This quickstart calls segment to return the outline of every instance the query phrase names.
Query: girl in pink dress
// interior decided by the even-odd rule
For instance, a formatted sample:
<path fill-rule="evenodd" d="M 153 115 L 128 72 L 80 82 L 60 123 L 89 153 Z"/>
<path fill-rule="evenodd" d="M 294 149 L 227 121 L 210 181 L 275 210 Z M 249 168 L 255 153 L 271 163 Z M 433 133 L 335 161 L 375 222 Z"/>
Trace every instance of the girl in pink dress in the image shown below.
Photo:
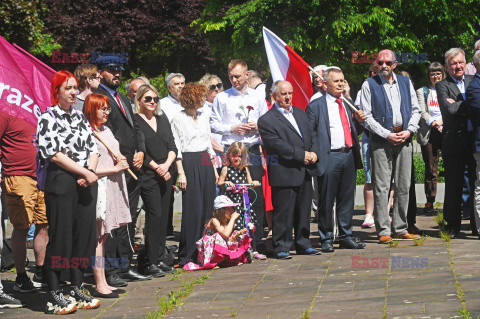
<path fill-rule="evenodd" d="M 233 209 L 240 203 L 233 203 L 226 195 L 221 195 L 216 198 L 214 202 L 214 207 L 215 211 L 212 218 L 207 222 L 203 236 L 197 243 L 198 255 L 197 259 L 198 265 L 190 262 L 184 266 L 184 270 L 193 270 L 210 269 L 217 266 L 222 267 L 234 266 L 239 264 L 247 262 L 247 256 L 249 253 L 249 246 L 252 239 L 246 234 L 247 228 L 237 231 L 233 231 L 236 219 L 241 216 Z"/>
<path fill-rule="evenodd" d="M 109 100 L 106 96 L 95 93 L 88 95 L 85 101 L 83 111 L 91 126 L 94 133 L 98 136 L 115 152 L 116 156 L 109 152 L 105 145 L 96 138 L 97 145 L 100 155 L 98 162 L 96 173 L 99 178 L 99 187 L 101 182 L 105 182 L 105 188 L 103 192 L 99 190 L 97 201 L 97 241 L 95 261 L 92 266 L 96 283 L 96 290 L 93 294 L 98 297 L 109 298 L 119 298 L 117 289 L 108 285 L 105 278 L 104 265 L 104 245 L 107 237 L 110 233 L 112 229 L 118 228 L 131 222 L 128 198 L 127 188 L 123 171 L 129 168 L 126 158 L 120 153 L 118 140 L 117 141 L 108 127 L 104 126 L 108 118 L 110 111 Z M 100 181 L 103 177 L 105 181 Z"/>

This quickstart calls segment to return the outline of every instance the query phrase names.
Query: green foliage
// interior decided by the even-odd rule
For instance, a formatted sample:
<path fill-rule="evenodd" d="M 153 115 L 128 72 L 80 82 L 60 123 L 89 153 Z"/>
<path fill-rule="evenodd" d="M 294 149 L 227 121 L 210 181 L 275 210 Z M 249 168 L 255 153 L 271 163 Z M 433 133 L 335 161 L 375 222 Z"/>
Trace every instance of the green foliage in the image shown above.
<path fill-rule="evenodd" d="M 427 52 L 430 61 L 442 61 L 444 52 L 450 47 L 459 46 L 467 50 L 467 57 L 471 57 L 479 26 L 480 16 L 480 7 L 472 0 L 464 0 L 449 2 L 442 0 L 418 1 L 341 0 L 337 1 L 317 0 L 308 1 L 298 0 L 206 0 L 203 14 L 191 24 L 199 30 L 207 34 L 214 57 L 225 63 L 233 57 L 246 59 L 249 64 L 260 70 L 269 70 L 262 38 L 262 26 L 268 27 L 302 56 L 310 65 L 321 64 L 336 65 L 344 69 L 348 80 L 357 88 L 367 72 L 368 65 L 352 63 L 351 51 L 357 51 L 373 53 L 387 47 L 396 51 L 417 53 Z M 413 77 L 425 79 L 426 64 L 411 64 L 406 67 Z"/>
<path fill-rule="evenodd" d="M 44 1 L 38 0 L 2 0 L 0 3 L 0 15 L 3 19 L 0 19 L 0 34 L 9 41 L 17 44 L 34 55 L 40 55 L 47 56 L 51 54 L 51 51 L 62 48 L 59 44 L 55 42 L 52 34 L 46 33 L 44 30 L 45 25 L 43 19 L 47 13 L 47 9 Z"/>
<path fill-rule="evenodd" d="M 150 77 L 138 69 L 135 73 L 135 71 L 130 72 L 130 76 L 122 79 L 122 83 L 120 87 L 119 86 L 118 91 L 126 95 L 127 94 L 126 87 L 126 83 L 137 77 L 142 76 L 143 76 L 147 77 L 152 85 L 158 90 L 159 94 L 160 97 L 164 97 L 168 94 L 168 90 L 165 83 L 165 78 L 168 73 L 168 69 L 164 74 L 159 74 L 158 76 L 154 77 Z"/>

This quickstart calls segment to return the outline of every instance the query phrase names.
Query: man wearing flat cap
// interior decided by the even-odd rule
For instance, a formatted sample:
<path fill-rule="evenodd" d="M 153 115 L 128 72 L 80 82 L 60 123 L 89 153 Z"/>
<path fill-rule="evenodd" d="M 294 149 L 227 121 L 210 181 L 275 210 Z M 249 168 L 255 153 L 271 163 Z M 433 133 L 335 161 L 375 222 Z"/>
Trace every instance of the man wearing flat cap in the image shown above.
<path fill-rule="evenodd" d="M 119 143 L 120 147 L 120 152 L 125 156 L 130 167 L 134 170 L 140 169 L 143 163 L 145 148 L 144 136 L 134 119 L 132 110 L 129 99 L 124 95 L 116 91 L 120 85 L 123 68 L 121 59 L 116 56 L 105 56 L 100 58 L 96 62 L 99 70 L 100 84 L 96 93 L 102 94 L 108 97 L 110 101 L 111 111 L 106 124 L 110 129 Z M 130 262 L 132 258 L 131 240 L 128 234 L 135 234 L 135 224 L 138 216 L 137 207 L 140 194 L 140 180 L 134 180 L 129 174 L 125 174 L 127 185 L 132 222 L 128 225 L 112 230 L 112 236 L 108 236 L 105 246 L 105 258 L 119 258 L 124 261 L 126 257 Z M 111 286 L 117 287 L 126 286 L 126 281 L 138 281 L 150 279 L 151 277 L 140 275 L 128 267 L 120 270 L 114 269 L 106 269 L 106 277 L 107 283 Z"/>

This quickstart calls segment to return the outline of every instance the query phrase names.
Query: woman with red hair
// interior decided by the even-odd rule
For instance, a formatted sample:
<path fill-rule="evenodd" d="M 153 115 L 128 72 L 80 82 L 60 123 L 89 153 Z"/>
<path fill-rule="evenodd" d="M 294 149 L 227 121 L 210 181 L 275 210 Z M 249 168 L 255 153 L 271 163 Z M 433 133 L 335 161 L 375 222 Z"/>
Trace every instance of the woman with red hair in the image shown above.
<path fill-rule="evenodd" d="M 124 172 L 129 166 L 126 159 L 120 152 L 118 142 L 109 128 L 103 125 L 106 123 L 111 110 L 109 98 L 104 95 L 96 93 L 92 93 L 87 96 L 84 103 L 83 111 L 93 130 L 115 153 L 115 155 L 109 152 L 105 145 L 98 139 L 96 143 L 100 154 L 96 173 L 99 178 L 99 190 L 97 202 L 97 242 L 95 258 L 95 263 L 92 265 L 96 283 L 96 290 L 93 296 L 105 298 L 118 298 L 119 289 L 109 286 L 105 278 L 104 257 L 104 245 L 106 240 L 112 229 L 118 228 L 131 222 L 131 218 L 128 197 L 127 189 Z M 101 185 L 105 185 L 103 191 Z"/>
<path fill-rule="evenodd" d="M 95 172 L 98 160 L 98 150 L 89 123 L 83 114 L 72 107 L 76 100 L 78 82 L 72 73 L 65 71 L 59 71 L 53 77 L 51 87 L 51 99 L 53 106 L 47 109 L 39 119 L 37 129 L 37 145 L 39 158 L 49 163 L 45 183 L 45 197 L 47 216 L 49 227 L 49 242 L 47 246 L 45 260 L 45 274 L 52 301 L 47 303 L 46 313 L 61 314 L 73 313 L 77 308 L 88 309 L 100 307 L 100 301 L 89 296 L 82 288 L 84 271 L 95 251 L 96 234 L 95 213 L 97 194 L 97 176 Z M 61 271 L 69 269 L 70 275 L 71 287 L 69 291 L 70 298 L 65 298 L 59 286 L 59 282 Z"/>

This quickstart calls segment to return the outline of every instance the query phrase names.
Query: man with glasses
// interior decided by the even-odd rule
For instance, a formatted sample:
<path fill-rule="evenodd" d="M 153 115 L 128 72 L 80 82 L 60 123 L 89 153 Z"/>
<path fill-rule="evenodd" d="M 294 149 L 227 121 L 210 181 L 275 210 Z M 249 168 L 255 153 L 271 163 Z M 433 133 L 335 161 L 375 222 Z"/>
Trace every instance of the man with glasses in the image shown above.
<path fill-rule="evenodd" d="M 169 73 L 165 79 L 165 80 L 169 93 L 166 97 L 160 100 L 160 109 L 164 112 L 168 119 L 171 124 L 173 119 L 183 108 L 180 104 L 179 99 L 181 91 L 185 85 L 185 77 L 180 73 Z"/>
<path fill-rule="evenodd" d="M 120 151 L 127 159 L 129 165 L 134 171 L 138 170 L 142 167 L 143 163 L 145 148 L 144 136 L 134 119 L 129 99 L 124 95 L 116 91 L 120 85 L 123 68 L 119 57 L 113 56 L 106 56 L 97 59 L 97 63 L 99 71 L 100 83 L 97 92 L 108 97 L 110 102 L 111 111 L 106 124 L 110 129 L 120 144 Z M 135 233 L 135 225 L 138 214 L 137 208 L 140 194 L 140 180 L 134 180 L 128 172 L 125 176 L 127 185 L 132 222 L 119 228 L 112 230 L 111 236 L 108 236 L 105 245 L 105 257 L 113 260 L 117 260 L 124 268 L 119 269 L 113 268 L 105 269 L 107 283 L 111 286 L 116 287 L 126 286 L 128 281 L 141 281 L 151 279 L 151 276 L 142 276 L 129 267 L 133 256 L 132 245 L 132 239 L 128 236 Z M 128 259 L 128 263 L 124 262 Z"/>
<path fill-rule="evenodd" d="M 445 181 L 444 218 L 447 223 L 447 230 L 452 238 L 464 237 L 464 234 L 460 232 L 462 216 L 461 213 L 462 187 L 464 182 L 464 173 L 466 166 L 468 171 L 468 183 L 472 191 L 474 188 L 475 176 L 475 161 L 472 152 L 472 137 L 473 128 L 467 113 L 466 90 L 473 78 L 473 75 L 465 75 L 465 69 L 466 63 L 464 50 L 457 48 L 452 48 L 445 53 L 445 60 L 448 76 L 442 81 L 434 84 L 438 95 L 438 100 L 443 120 L 442 141 L 442 154 L 445 171 Z M 471 213 L 471 224 L 474 217 Z"/>
<path fill-rule="evenodd" d="M 360 100 L 360 105 L 366 116 L 365 127 L 371 131 L 370 137 L 371 141 L 374 193 L 374 215 L 376 230 L 381 243 L 392 241 L 392 235 L 402 239 L 412 239 L 420 236 L 407 233 L 407 214 L 412 162 L 412 136 L 417 130 L 420 117 L 420 110 L 415 91 L 411 82 L 407 77 L 398 75 L 393 72 L 397 65 L 396 54 L 390 50 L 381 50 L 378 55 L 376 61 L 379 66 L 379 72 L 376 76 L 366 79 L 362 86 Z M 394 178 L 396 189 L 395 193 L 392 223 L 390 223 L 388 208 L 388 196 L 392 177 Z"/>

